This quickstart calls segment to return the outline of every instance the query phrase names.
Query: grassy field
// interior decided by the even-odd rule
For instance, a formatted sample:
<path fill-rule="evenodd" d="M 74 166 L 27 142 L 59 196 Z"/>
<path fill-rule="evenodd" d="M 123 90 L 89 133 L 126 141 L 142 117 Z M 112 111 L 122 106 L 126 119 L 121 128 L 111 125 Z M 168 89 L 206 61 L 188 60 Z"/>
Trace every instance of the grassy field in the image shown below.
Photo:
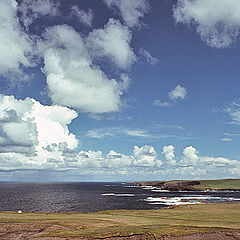
<path fill-rule="evenodd" d="M 231 189 L 240 190 L 240 179 L 222 179 L 218 180 L 201 180 L 200 183 L 202 184 L 198 185 L 195 185 L 194 187 L 199 189 L 210 189 L 214 190 L 219 189 Z"/>
<path fill-rule="evenodd" d="M 24 213 L 20 214 L 12 212 L 4 212 L 0 213 L 0 239 L 22 239 L 18 236 L 26 236 L 39 239 L 67 239 L 82 238 L 87 239 L 96 238 L 100 239 L 107 238 L 112 238 L 118 236 L 142 236 L 137 239 L 156 239 L 164 235 L 179 236 L 191 234 L 195 233 L 212 232 L 220 230 L 230 232 L 240 232 L 240 204 L 214 204 L 183 206 L 179 206 L 171 208 L 159 210 L 122 210 L 106 211 L 94 213 Z"/>

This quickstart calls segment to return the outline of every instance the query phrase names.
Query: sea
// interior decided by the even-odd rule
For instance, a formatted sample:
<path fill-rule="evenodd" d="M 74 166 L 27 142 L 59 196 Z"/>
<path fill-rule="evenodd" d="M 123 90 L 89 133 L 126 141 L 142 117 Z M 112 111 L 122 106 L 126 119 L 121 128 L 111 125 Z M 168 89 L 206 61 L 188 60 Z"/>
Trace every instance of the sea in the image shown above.
<path fill-rule="evenodd" d="M 12 211 L 33 212 L 93 212 L 105 210 L 128 209 L 136 210 L 145 209 L 160 209 L 174 205 L 195 204 L 201 203 L 206 204 L 229 202 L 240 202 L 240 191 L 213 191 L 173 192 L 165 191 L 149 186 L 143 187 L 135 186 L 131 184 L 123 183 L 106 183 L 68 182 L 46 183 L 27 183 L 5 182 L 0 182 L 0 211 Z"/>

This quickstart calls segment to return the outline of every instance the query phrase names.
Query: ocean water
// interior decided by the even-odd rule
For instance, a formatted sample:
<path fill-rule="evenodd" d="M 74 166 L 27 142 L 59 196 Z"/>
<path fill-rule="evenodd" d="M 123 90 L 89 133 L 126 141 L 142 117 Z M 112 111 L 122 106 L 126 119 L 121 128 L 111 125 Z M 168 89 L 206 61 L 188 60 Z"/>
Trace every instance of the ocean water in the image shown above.
<path fill-rule="evenodd" d="M 120 183 L 22 183 L 0 182 L 0 211 L 16 211 L 21 210 L 24 212 L 91 212 L 104 210 L 123 209 L 160 209 L 170 205 L 225 202 L 240 202 L 240 192 L 234 191 L 228 191 L 216 192 L 212 191 L 204 192 L 174 192 L 162 191 L 158 189 L 149 187 L 142 188 Z"/>

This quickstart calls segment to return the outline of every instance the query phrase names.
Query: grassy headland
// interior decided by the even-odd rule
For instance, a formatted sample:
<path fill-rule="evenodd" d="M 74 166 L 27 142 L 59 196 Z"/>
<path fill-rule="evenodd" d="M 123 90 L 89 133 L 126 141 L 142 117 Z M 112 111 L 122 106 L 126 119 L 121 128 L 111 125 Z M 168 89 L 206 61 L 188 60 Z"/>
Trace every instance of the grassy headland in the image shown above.
<path fill-rule="evenodd" d="M 227 232 L 234 235 L 235 239 L 240 239 L 240 204 L 210 204 L 202 205 L 180 206 L 159 210 L 123 210 L 105 211 L 94 213 L 24 213 L 20 214 L 12 212 L 4 212 L 0 213 L 0 239 L 93 239 L 102 239 L 106 238 L 111 239 L 162 239 L 163 235 L 165 240 L 168 236 L 172 236 L 174 240 L 176 236 L 195 234 L 223 234 Z M 196 239 L 203 239 L 201 238 L 193 238 Z"/>
<path fill-rule="evenodd" d="M 144 186 L 148 185 L 156 187 L 167 190 L 239 190 L 240 192 L 240 179 L 221 179 L 217 180 L 199 180 L 195 181 L 183 180 L 163 181 L 159 181 L 141 182 L 135 183 Z"/>

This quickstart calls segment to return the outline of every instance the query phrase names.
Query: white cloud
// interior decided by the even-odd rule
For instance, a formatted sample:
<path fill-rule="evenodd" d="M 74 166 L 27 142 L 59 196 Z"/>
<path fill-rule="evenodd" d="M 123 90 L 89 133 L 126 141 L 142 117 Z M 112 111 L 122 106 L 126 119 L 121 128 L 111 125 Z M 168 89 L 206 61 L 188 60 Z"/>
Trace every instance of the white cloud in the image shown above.
<path fill-rule="evenodd" d="M 89 35 L 87 39 L 88 47 L 90 48 L 94 58 L 99 58 L 106 57 L 119 67 L 123 69 L 130 68 L 132 64 L 137 60 L 134 53 L 130 46 L 132 36 L 131 32 L 127 27 L 122 25 L 119 21 L 114 19 L 110 19 L 108 23 L 104 27 L 103 29 L 97 29 L 92 31 Z"/>
<path fill-rule="evenodd" d="M 78 165 L 74 167 L 90 168 L 94 168 L 94 169 L 98 168 L 102 166 L 102 163 L 104 159 L 101 151 L 94 151 L 91 150 L 87 151 L 80 151 L 77 156 L 77 161 Z"/>
<path fill-rule="evenodd" d="M 168 145 L 170 146 L 164 146 L 163 149 L 162 154 L 166 155 L 165 156 L 166 161 L 167 160 L 166 164 L 173 165 L 177 164 L 176 163 L 174 151 L 174 146 L 172 145 Z"/>
<path fill-rule="evenodd" d="M 76 148 L 79 143 L 73 134 L 69 132 L 68 125 L 77 116 L 76 112 L 65 107 L 53 105 L 54 106 L 45 106 L 30 97 L 23 100 L 19 100 L 11 96 L 0 95 L 0 120 L 1 124 L 0 131 L 0 144 L 1 148 L 0 155 L 0 159 L 9 159 L 9 167 L 13 167 L 16 160 L 20 162 L 25 168 L 29 166 L 40 166 L 47 163 L 50 159 L 54 159 L 57 161 L 63 161 L 63 157 L 64 151 L 72 150 Z"/>
<path fill-rule="evenodd" d="M 204 157 L 200 157 L 201 164 L 204 164 L 205 167 L 209 166 L 222 167 L 226 167 L 224 168 L 231 166 L 236 167 L 240 167 L 240 161 L 228 159 L 223 157 L 214 157 L 202 156 Z"/>
<path fill-rule="evenodd" d="M 156 106 L 166 107 L 170 107 L 171 106 L 170 102 L 166 101 L 162 101 L 158 99 L 157 99 L 155 100 L 154 100 L 153 104 Z"/>
<path fill-rule="evenodd" d="M 230 105 L 230 106 L 225 109 L 225 110 L 230 116 L 232 118 L 232 122 L 229 123 L 239 125 L 240 123 L 240 103 L 239 99 L 235 101 Z"/>
<path fill-rule="evenodd" d="M 236 136 L 240 136 L 240 133 L 228 133 L 226 132 L 222 134 L 226 135 L 224 136 L 228 136 L 232 137 Z"/>
<path fill-rule="evenodd" d="M 109 137 L 124 137 L 129 136 L 134 138 L 138 138 L 153 139 L 156 141 L 160 139 L 174 139 L 179 141 L 192 139 L 192 137 L 189 137 L 185 135 L 167 134 L 168 133 L 163 134 L 159 133 L 159 128 L 179 129 L 183 129 L 179 126 L 168 126 L 159 124 L 161 125 L 153 126 L 149 128 L 143 129 L 137 129 L 125 127 L 121 127 L 97 128 L 88 130 L 84 137 L 91 138 L 99 139 Z"/>
<path fill-rule="evenodd" d="M 226 142 L 231 142 L 233 140 L 230 138 L 222 138 L 221 141 Z"/>
<path fill-rule="evenodd" d="M 130 0 L 132 1 L 126 0 L 104 0 L 104 1 L 107 5 L 110 8 L 117 9 L 120 13 L 126 25 L 130 26 L 128 27 L 132 27 L 139 26 L 140 24 L 140 19 L 142 19 L 146 13 L 148 13 L 150 9 L 150 5 L 148 1 L 149 0 Z"/>
<path fill-rule="evenodd" d="M 93 20 L 94 14 L 92 9 L 88 9 L 88 11 L 85 11 L 81 9 L 79 9 L 79 7 L 75 5 L 71 7 L 71 14 L 72 16 L 76 16 L 79 21 L 80 22 L 87 26 L 91 27 L 92 26 L 92 22 Z"/>
<path fill-rule="evenodd" d="M 175 19 L 177 23 L 189 24 L 195 26 L 202 40 L 206 42 L 209 46 L 218 48 L 222 48 L 230 46 L 237 38 L 239 34 L 240 30 L 240 5 L 238 0 L 226 0 L 222 1 L 216 0 L 197 0 L 193 1 L 187 0 L 178 0 L 177 3 L 173 9 Z"/>
<path fill-rule="evenodd" d="M 61 105 L 74 107 L 83 112 L 94 113 L 101 113 L 118 111 L 121 106 L 121 96 L 128 85 L 126 75 L 122 76 L 122 81 L 118 82 L 114 79 L 109 79 L 99 67 L 93 64 L 88 53 L 82 38 L 77 32 L 67 25 L 59 25 L 57 26 L 46 28 L 45 40 L 39 44 L 39 49 L 43 54 L 45 67 L 44 65 L 43 71 L 47 77 L 47 83 L 50 96 L 53 102 Z"/>
<path fill-rule="evenodd" d="M 142 147 L 134 146 L 133 153 L 134 161 L 133 159 L 133 164 L 136 166 L 148 167 L 161 166 L 162 162 L 157 158 L 157 154 L 154 148 L 154 147 L 146 145 Z"/>
<path fill-rule="evenodd" d="M 139 52 L 141 56 L 145 58 L 149 64 L 150 63 L 152 65 L 156 65 L 158 63 L 158 59 L 152 56 L 146 49 L 142 48 L 140 48 Z"/>
<path fill-rule="evenodd" d="M 113 137 L 117 135 L 125 135 L 133 137 L 141 137 L 148 138 L 152 136 L 145 130 L 136 129 L 132 129 L 121 127 L 112 127 L 110 128 L 106 128 L 92 129 L 87 131 L 86 137 L 91 138 L 100 139 L 106 137 Z"/>
<path fill-rule="evenodd" d="M 183 87 L 179 85 L 177 85 L 173 90 L 168 93 L 169 99 L 170 97 L 170 101 L 162 101 L 159 99 L 154 100 L 153 105 L 163 107 L 169 107 L 173 104 L 172 103 L 173 100 L 182 99 L 182 100 L 186 98 L 187 94 L 187 92 L 186 88 Z"/>
<path fill-rule="evenodd" d="M 185 88 L 179 85 L 177 85 L 170 93 L 169 91 L 169 95 L 170 99 L 174 100 L 177 99 L 185 99 L 185 98 L 187 94 L 187 92 Z"/>
<path fill-rule="evenodd" d="M 92 138 L 99 139 L 110 136 L 113 136 L 113 133 L 110 131 L 104 131 L 97 129 L 92 129 L 88 131 L 86 135 L 88 138 Z"/>
<path fill-rule="evenodd" d="M 105 166 L 109 166 L 119 168 L 130 167 L 132 165 L 133 157 L 131 156 L 125 155 L 117 152 L 113 150 L 110 150 L 108 154 L 106 156 L 106 161 Z"/>
<path fill-rule="evenodd" d="M 198 163 L 199 159 L 198 152 L 195 147 L 190 146 L 188 147 L 186 147 L 183 151 L 183 157 L 181 161 L 184 164 L 194 165 Z"/>
<path fill-rule="evenodd" d="M 125 133 L 130 136 L 137 137 L 150 137 L 150 135 L 144 130 L 125 130 Z"/>
<path fill-rule="evenodd" d="M 58 9 L 60 4 L 52 1 L 53 0 L 23 0 L 19 5 L 18 10 L 20 14 L 20 18 L 24 25 L 27 31 L 29 27 L 36 19 L 46 15 L 51 16 L 56 16 L 59 14 L 59 10 Z"/>
<path fill-rule="evenodd" d="M 11 78 L 15 79 L 15 78 L 23 80 L 23 73 L 20 65 L 26 67 L 33 66 L 29 57 L 31 51 L 32 43 L 28 36 L 22 31 L 17 15 L 17 2 L 13 0 L 12 1 L 8 0 L 1 0 L 0 3 L 1 14 L 0 15 L 0 47 L 1 51 L 0 58 L 0 74 L 9 79 Z"/>

